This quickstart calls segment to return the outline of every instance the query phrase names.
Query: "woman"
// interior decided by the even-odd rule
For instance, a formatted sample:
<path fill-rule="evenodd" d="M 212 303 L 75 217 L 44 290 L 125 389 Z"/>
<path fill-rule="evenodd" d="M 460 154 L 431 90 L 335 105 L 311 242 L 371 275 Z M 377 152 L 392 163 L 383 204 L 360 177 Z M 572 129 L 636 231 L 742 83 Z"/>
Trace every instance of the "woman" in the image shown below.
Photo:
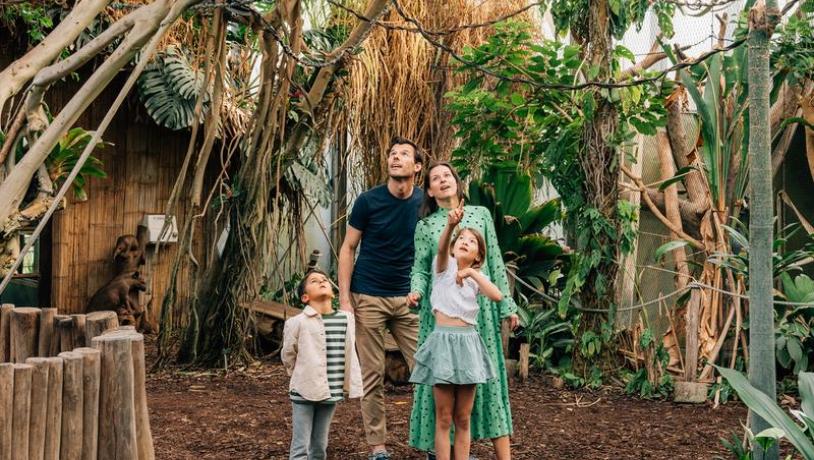
<path fill-rule="evenodd" d="M 507 379 L 500 332 L 502 320 L 509 320 L 513 330 L 518 324 L 517 308 L 509 292 L 507 275 L 498 243 L 491 215 L 486 208 L 475 206 L 465 206 L 461 226 L 475 228 L 484 236 L 487 249 L 486 261 L 481 270 L 490 278 L 503 294 L 503 300 L 497 303 L 481 296 L 479 300 L 480 306 L 477 322 L 477 328 L 496 367 L 498 377 L 477 387 L 470 425 L 472 439 L 492 439 L 497 460 L 509 460 L 512 425 Z M 433 257 L 437 254 L 439 237 L 446 225 L 448 212 L 457 208 L 463 199 L 463 188 L 460 178 L 452 166 L 445 162 L 435 162 L 426 173 L 424 181 L 425 200 L 421 210 L 421 219 L 417 225 L 415 235 L 415 257 L 411 277 L 411 292 L 407 298 L 410 303 L 419 307 L 419 326 L 418 347 L 425 341 L 436 325 L 430 302 Z M 425 385 L 416 385 L 411 416 L 409 442 L 411 446 L 424 451 L 433 451 L 435 430 L 435 410 L 432 387 Z"/>

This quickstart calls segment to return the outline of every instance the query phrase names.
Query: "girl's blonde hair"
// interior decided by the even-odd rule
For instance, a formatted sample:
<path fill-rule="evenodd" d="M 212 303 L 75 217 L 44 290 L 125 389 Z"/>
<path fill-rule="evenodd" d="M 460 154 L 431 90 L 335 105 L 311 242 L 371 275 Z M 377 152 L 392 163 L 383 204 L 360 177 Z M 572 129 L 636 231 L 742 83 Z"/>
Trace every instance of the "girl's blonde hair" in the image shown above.
<path fill-rule="evenodd" d="M 470 232 L 475 238 L 478 244 L 478 257 L 473 264 L 471 268 L 480 268 L 485 261 L 486 253 L 486 246 L 484 236 L 477 230 L 470 227 L 464 227 L 457 231 L 451 241 L 449 247 L 449 254 L 454 257 L 453 250 L 455 244 L 459 237 L 465 232 Z"/>

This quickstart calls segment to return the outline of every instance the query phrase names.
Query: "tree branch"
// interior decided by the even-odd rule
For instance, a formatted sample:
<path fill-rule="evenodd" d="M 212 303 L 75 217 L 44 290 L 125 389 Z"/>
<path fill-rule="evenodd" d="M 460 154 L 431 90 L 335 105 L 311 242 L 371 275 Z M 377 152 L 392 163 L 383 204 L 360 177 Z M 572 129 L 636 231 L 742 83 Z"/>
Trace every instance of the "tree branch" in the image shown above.
<path fill-rule="evenodd" d="M 630 178 L 642 193 L 642 197 L 646 202 L 651 213 L 661 221 L 666 227 L 695 248 L 701 250 L 705 250 L 705 246 L 701 242 L 684 232 L 681 228 L 677 228 L 658 208 L 653 202 L 647 192 L 647 188 L 640 177 L 635 176 L 625 165 L 619 165 L 624 174 Z"/>
<path fill-rule="evenodd" d="M 58 57 L 62 50 L 69 46 L 106 6 L 110 0 L 81 0 L 72 8 L 70 13 L 37 46 L 0 72 L 0 117 L 8 99 L 18 93 L 23 86 L 42 68 L 52 62 Z"/>

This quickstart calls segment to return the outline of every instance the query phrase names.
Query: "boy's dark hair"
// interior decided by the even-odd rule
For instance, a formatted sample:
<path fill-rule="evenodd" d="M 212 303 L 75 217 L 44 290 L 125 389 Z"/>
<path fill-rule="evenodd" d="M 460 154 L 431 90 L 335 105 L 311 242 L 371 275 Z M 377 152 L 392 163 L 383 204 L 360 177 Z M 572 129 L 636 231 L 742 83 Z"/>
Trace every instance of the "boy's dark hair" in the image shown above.
<path fill-rule="evenodd" d="M 310 268 L 305 274 L 300 282 L 297 287 L 297 294 L 300 301 L 305 293 L 305 289 L 309 276 L 313 274 L 319 274 L 323 275 L 327 278 L 330 279 L 329 275 L 321 269 L 317 268 Z"/>
<path fill-rule="evenodd" d="M 400 136 L 396 136 L 391 139 L 390 144 L 388 148 L 388 152 L 396 145 L 410 145 L 414 150 L 414 159 L 415 163 L 419 164 L 423 164 L 424 160 L 424 155 L 422 151 L 412 140 Z"/>

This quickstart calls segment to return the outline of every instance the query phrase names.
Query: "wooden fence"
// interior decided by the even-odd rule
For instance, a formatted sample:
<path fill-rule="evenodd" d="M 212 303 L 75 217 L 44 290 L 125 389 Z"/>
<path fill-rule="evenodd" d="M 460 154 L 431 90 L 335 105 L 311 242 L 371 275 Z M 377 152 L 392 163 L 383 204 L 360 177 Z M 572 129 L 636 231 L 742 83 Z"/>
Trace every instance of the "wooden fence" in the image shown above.
<path fill-rule="evenodd" d="M 125 460 L 154 460 L 154 453 L 146 400 L 144 348 L 143 336 L 128 326 L 119 327 L 115 312 L 98 312 L 85 315 L 57 315 L 54 308 L 15 308 L 11 305 L 1 305 L 0 310 L 0 460 Z"/>

